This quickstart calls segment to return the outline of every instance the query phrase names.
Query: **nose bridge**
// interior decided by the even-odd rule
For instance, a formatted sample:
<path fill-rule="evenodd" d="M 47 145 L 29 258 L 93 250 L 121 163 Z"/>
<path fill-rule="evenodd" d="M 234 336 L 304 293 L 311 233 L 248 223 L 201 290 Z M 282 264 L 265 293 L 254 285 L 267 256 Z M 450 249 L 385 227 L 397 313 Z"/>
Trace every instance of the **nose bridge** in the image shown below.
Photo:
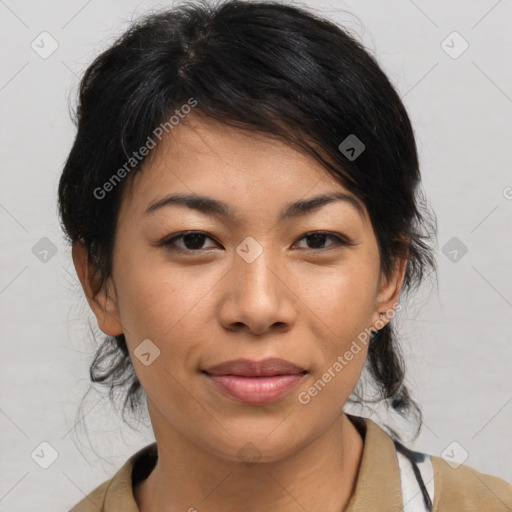
<path fill-rule="evenodd" d="M 279 267 L 275 255 L 275 251 L 271 247 L 269 241 L 272 238 L 268 237 L 265 242 L 260 238 L 261 243 L 249 235 L 240 243 L 236 249 L 237 256 L 234 262 L 234 272 L 236 272 L 236 278 L 239 284 L 243 284 L 244 292 L 250 295 L 254 293 L 274 296 L 278 293 L 274 288 L 277 280 L 275 268 Z"/>

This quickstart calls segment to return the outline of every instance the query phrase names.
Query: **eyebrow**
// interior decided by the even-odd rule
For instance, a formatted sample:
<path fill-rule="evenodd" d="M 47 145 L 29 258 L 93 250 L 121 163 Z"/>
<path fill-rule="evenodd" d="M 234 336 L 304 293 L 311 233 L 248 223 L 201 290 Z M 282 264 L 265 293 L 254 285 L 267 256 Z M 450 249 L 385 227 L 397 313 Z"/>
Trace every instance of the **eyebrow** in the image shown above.
<path fill-rule="evenodd" d="M 151 203 L 144 213 L 144 216 L 149 215 L 162 208 L 175 205 L 182 205 L 192 209 L 197 210 L 205 214 L 230 219 L 236 221 L 238 217 L 232 207 L 226 203 L 206 196 L 185 194 L 181 193 L 173 193 L 166 196 Z M 296 217 L 303 216 L 333 202 L 342 201 L 352 206 L 364 220 L 365 217 L 364 208 L 356 197 L 340 192 L 336 192 L 299 200 L 288 204 L 281 210 L 279 217 L 279 221 Z"/>

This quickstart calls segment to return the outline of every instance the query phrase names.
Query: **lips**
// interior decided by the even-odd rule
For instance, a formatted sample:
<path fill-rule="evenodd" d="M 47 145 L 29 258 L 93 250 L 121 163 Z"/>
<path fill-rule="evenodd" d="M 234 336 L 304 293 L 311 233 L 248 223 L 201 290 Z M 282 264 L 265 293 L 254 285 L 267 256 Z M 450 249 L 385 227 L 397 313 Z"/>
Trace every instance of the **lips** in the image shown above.
<path fill-rule="evenodd" d="M 228 361 L 211 367 L 204 371 L 209 374 L 217 376 L 228 375 L 233 375 L 245 377 L 269 377 L 279 375 L 295 375 L 305 373 L 306 370 L 286 360 L 277 358 L 269 358 L 262 361 L 253 361 L 246 359 L 240 359 Z"/>
<path fill-rule="evenodd" d="M 259 362 L 243 359 L 228 361 L 211 367 L 204 371 L 210 382 L 224 395 L 239 402 L 257 404 L 261 404 L 275 401 L 284 396 L 299 383 L 307 372 L 304 368 L 285 360 L 276 358 L 270 358 Z"/>

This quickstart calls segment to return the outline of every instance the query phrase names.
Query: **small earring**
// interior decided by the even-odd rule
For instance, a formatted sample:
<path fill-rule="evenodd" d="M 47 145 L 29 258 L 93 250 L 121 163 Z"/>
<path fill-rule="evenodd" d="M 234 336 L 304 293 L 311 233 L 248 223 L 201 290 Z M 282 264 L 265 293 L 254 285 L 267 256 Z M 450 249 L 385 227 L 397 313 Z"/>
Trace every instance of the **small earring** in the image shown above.
<path fill-rule="evenodd" d="M 371 330 L 370 338 L 374 338 L 377 334 L 379 331 L 379 329 L 374 329 L 376 330 Z M 379 317 L 381 317 L 385 315 L 385 312 L 379 312 Z"/>

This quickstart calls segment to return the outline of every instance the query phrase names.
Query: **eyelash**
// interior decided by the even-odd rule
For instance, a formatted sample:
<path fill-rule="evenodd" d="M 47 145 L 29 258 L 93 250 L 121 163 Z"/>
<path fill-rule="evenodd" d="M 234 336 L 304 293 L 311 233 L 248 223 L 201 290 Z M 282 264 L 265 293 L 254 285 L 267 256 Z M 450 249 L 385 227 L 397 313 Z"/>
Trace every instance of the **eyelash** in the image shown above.
<path fill-rule="evenodd" d="M 215 241 L 213 238 L 206 233 L 201 231 L 186 231 L 173 235 L 173 236 L 162 241 L 157 245 L 163 246 L 167 249 L 172 251 L 186 253 L 197 253 L 203 250 L 201 249 L 186 249 L 173 245 L 175 241 L 189 234 L 197 234 L 204 235 L 205 237 Z M 340 237 L 331 233 L 323 231 L 314 231 L 312 232 L 308 232 L 298 239 L 299 241 L 310 236 L 317 234 L 324 235 L 328 238 L 336 240 L 336 246 L 353 246 L 357 244 L 351 243 Z M 304 249 L 302 250 L 313 252 L 323 251 L 331 249 L 332 245 L 327 247 L 315 249 Z"/>

